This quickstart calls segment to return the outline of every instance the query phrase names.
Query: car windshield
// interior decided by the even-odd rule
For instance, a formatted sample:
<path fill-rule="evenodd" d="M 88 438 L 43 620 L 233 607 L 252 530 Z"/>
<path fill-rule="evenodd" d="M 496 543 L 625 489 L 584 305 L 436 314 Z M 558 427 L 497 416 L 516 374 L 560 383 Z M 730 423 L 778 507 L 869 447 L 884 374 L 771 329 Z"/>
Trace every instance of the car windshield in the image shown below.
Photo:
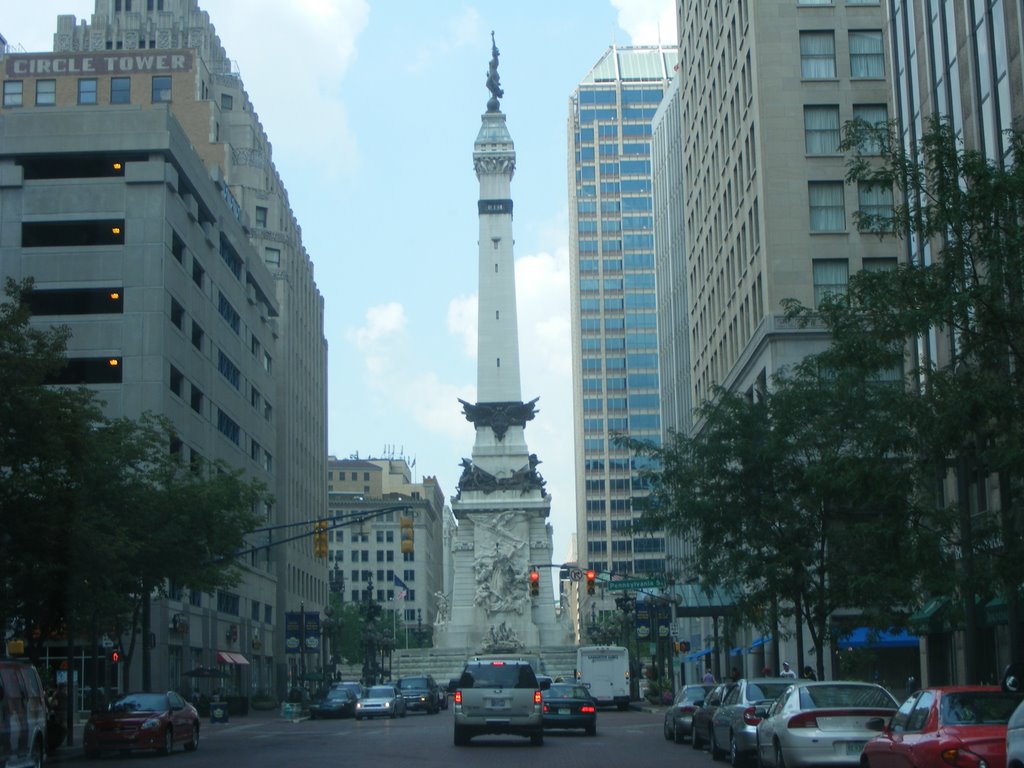
<path fill-rule="evenodd" d="M 399 687 L 404 690 L 412 689 L 429 688 L 428 681 L 424 678 L 407 678 L 399 681 Z"/>
<path fill-rule="evenodd" d="M 700 701 L 704 699 L 711 690 L 712 686 L 687 686 L 681 691 L 677 697 L 677 702 L 687 701 L 688 702 Z"/>
<path fill-rule="evenodd" d="M 131 694 L 118 699 L 109 705 L 109 712 L 151 712 L 164 711 L 168 709 L 166 696 L 162 694 Z"/>
<path fill-rule="evenodd" d="M 750 683 L 747 687 L 747 699 L 750 701 L 759 701 L 772 700 L 776 698 L 788 687 L 789 683 L 783 682 L 778 683 Z"/>
<path fill-rule="evenodd" d="M 352 695 L 350 691 L 346 689 L 335 689 L 328 693 L 326 698 L 332 700 L 348 700 Z"/>
<path fill-rule="evenodd" d="M 538 686 L 535 674 L 529 666 L 521 664 L 506 664 L 499 662 L 468 665 L 464 671 L 459 683 L 460 688 L 525 688 L 536 689 Z"/>
<path fill-rule="evenodd" d="M 583 686 L 560 684 L 554 684 L 542 694 L 544 698 L 560 698 L 589 699 L 590 695 L 587 689 Z"/>
<path fill-rule="evenodd" d="M 392 698 L 395 694 L 394 688 L 390 686 L 374 686 L 369 689 L 368 698 Z"/>
<path fill-rule="evenodd" d="M 861 707 L 888 708 L 895 709 L 897 705 L 893 698 L 882 688 L 874 685 L 832 684 L 828 685 L 812 685 L 800 690 L 800 709 L 815 709 L 833 707 Z"/>
<path fill-rule="evenodd" d="M 1014 711 L 1024 700 L 1024 695 L 998 691 L 977 691 L 952 693 L 944 695 L 940 708 L 940 720 L 943 725 L 969 725 L 1006 724 Z"/>

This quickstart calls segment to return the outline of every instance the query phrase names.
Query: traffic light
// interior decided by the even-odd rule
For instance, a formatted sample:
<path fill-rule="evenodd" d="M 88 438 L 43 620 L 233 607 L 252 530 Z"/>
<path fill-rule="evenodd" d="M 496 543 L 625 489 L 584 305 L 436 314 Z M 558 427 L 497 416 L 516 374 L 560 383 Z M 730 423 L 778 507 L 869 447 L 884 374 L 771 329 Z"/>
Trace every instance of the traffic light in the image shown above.
<path fill-rule="evenodd" d="M 679 641 L 678 646 L 678 651 L 681 653 L 688 653 L 691 648 L 690 642 L 686 641 Z"/>
<path fill-rule="evenodd" d="M 529 574 L 529 581 L 530 597 L 539 597 L 539 586 L 540 574 L 536 569 L 532 569 Z"/>
<path fill-rule="evenodd" d="M 594 595 L 595 591 L 596 571 L 592 569 L 586 570 L 586 589 L 588 595 Z"/>
<path fill-rule="evenodd" d="M 410 516 L 400 516 L 400 545 L 402 554 L 412 553 L 414 550 L 414 519 Z"/>
<path fill-rule="evenodd" d="M 121 658 L 121 653 L 119 648 L 116 647 L 110 650 L 109 657 L 110 663 L 116 664 L 120 662 Z"/>
<path fill-rule="evenodd" d="M 325 519 L 314 522 L 313 541 L 313 554 L 315 558 L 328 559 L 328 537 L 327 533 L 328 523 Z"/>

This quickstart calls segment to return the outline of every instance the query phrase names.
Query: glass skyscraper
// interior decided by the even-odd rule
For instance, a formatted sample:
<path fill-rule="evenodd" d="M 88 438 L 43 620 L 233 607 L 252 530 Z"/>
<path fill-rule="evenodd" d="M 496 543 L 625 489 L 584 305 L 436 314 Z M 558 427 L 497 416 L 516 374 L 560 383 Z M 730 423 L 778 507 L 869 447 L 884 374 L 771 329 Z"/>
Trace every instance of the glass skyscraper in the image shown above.
<path fill-rule="evenodd" d="M 674 47 L 610 47 L 581 82 L 570 100 L 568 121 L 575 461 L 579 563 L 603 573 L 619 575 L 665 573 L 665 543 L 663 535 L 634 533 L 634 499 L 645 494 L 636 457 L 615 442 L 616 434 L 657 442 L 661 434 L 651 146 L 653 118 L 671 78 L 678 57 Z"/>

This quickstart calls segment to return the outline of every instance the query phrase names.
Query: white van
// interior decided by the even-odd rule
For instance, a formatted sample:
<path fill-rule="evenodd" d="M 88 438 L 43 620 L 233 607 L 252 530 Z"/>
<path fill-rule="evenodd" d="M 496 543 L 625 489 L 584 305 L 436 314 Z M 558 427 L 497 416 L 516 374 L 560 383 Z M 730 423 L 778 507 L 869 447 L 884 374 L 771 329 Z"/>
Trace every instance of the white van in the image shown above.
<path fill-rule="evenodd" d="M 583 646 L 577 649 L 576 674 L 577 681 L 588 688 L 593 698 L 601 705 L 615 705 L 620 710 L 627 710 L 631 699 L 630 688 L 630 666 L 628 649 L 620 646 Z"/>

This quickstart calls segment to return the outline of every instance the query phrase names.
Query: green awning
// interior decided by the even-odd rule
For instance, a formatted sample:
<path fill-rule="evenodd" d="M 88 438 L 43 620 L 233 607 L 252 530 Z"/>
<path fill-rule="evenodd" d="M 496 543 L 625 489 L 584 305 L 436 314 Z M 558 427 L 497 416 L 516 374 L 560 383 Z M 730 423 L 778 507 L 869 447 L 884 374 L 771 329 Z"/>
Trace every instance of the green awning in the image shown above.
<path fill-rule="evenodd" d="M 909 617 L 908 622 L 909 626 L 920 633 L 938 633 L 950 630 L 949 613 L 950 599 L 944 596 L 930 599 L 917 611 Z"/>
<path fill-rule="evenodd" d="M 675 613 L 676 617 L 706 617 L 723 616 L 734 612 L 735 599 L 729 593 L 721 589 L 707 589 L 697 584 L 677 584 L 669 587 L 666 592 L 677 597 L 678 601 Z"/>

